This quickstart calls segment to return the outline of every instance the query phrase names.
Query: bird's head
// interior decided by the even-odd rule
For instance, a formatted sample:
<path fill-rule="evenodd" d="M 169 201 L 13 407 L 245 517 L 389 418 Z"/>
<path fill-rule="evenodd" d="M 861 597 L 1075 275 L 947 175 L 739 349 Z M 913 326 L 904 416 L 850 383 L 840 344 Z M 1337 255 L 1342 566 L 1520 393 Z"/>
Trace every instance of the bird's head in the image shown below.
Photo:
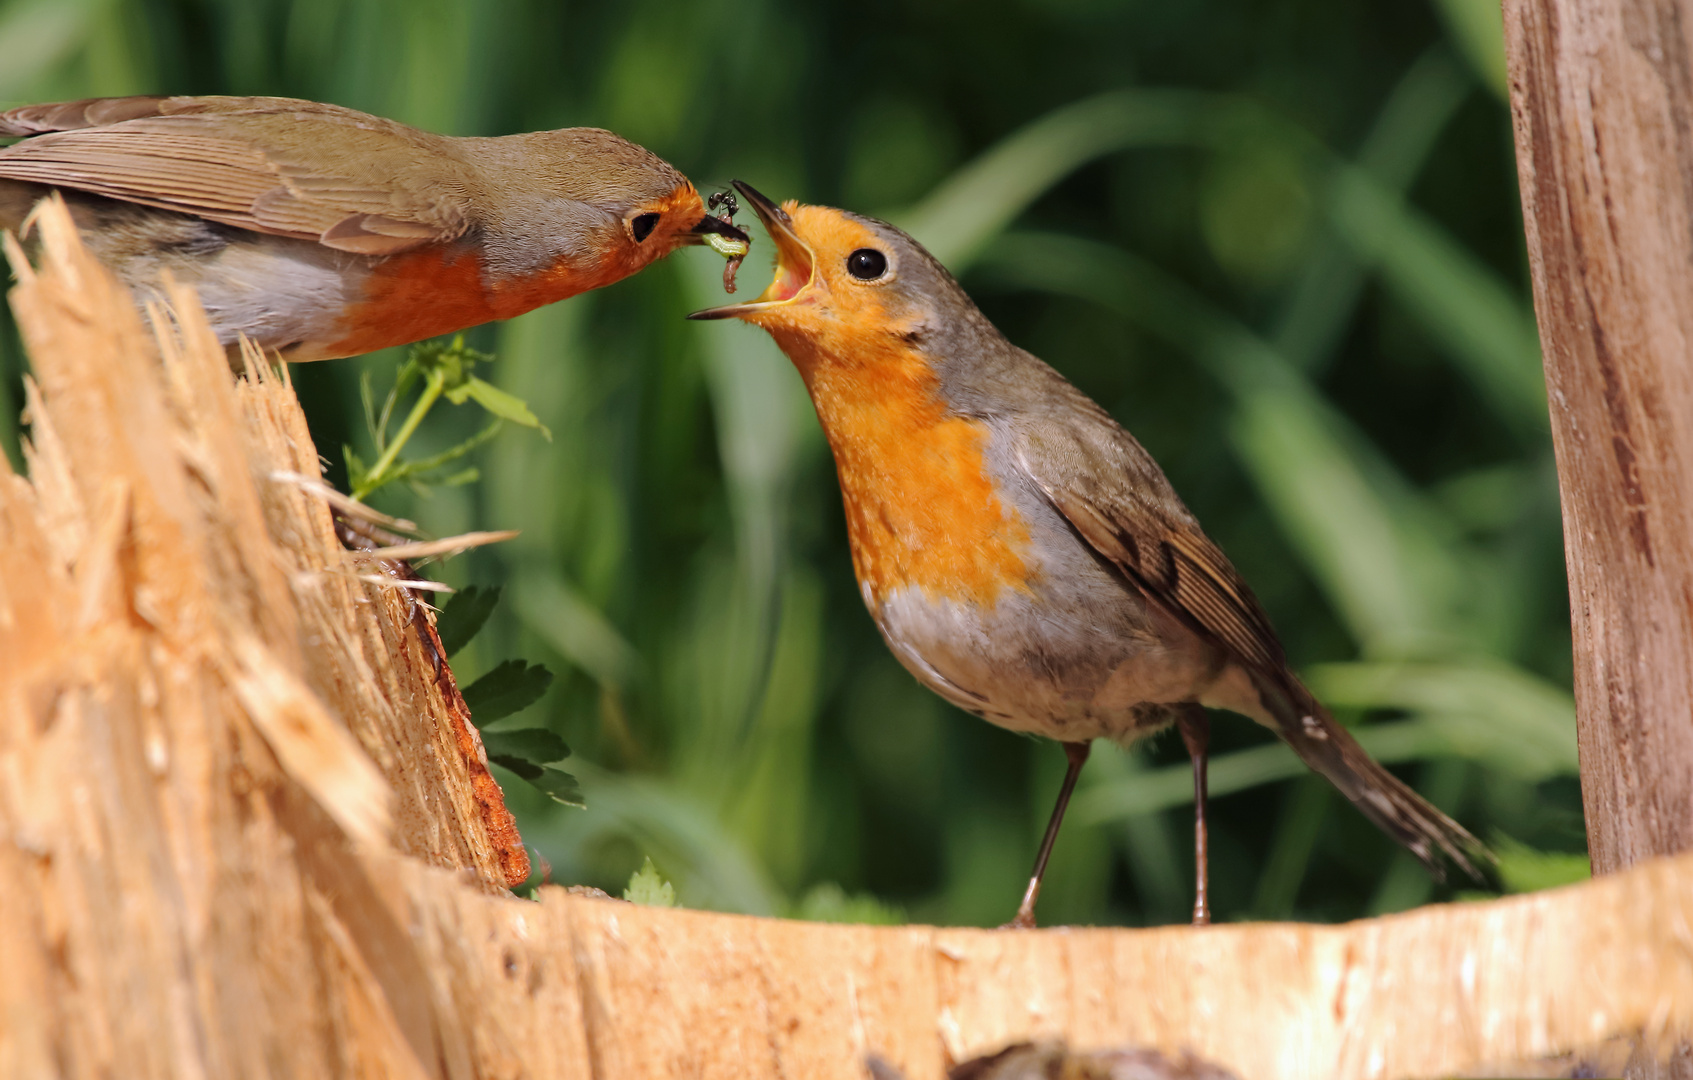
<path fill-rule="evenodd" d="M 512 166 L 503 175 L 523 178 L 501 196 L 505 231 L 527 233 L 534 242 L 512 249 L 537 264 L 565 263 L 593 281 L 584 283 L 589 289 L 628 276 L 681 247 L 702 244 L 715 237 L 745 244 L 748 238 L 742 230 L 710 213 L 693 183 L 660 156 L 611 132 L 589 128 L 574 128 L 482 141 L 485 161 L 503 153 L 513 155 Z M 533 266 L 495 267 L 495 274 L 532 272 Z"/>
<path fill-rule="evenodd" d="M 868 362 L 891 351 L 911 355 L 934 347 L 938 335 L 978 323 L 982 318 L 950 274 L 915 240 L 891 225 L 842 210 L 790 202 L 780 207 L 750 186 L 738 180 L 734 185 L 762 221 L 775 247 L 775 276 L 764 292 L 750 301 L 694 312 L 690 319 L 736 318 L 768 330 L 804 373 L 818 355 Z"/>

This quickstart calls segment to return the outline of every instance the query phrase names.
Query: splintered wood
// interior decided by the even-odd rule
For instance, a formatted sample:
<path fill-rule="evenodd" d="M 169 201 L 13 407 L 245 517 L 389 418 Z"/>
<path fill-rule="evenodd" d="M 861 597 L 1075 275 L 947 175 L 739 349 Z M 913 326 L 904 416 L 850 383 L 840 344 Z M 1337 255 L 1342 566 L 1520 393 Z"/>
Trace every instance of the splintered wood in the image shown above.
<path fill-rule="evenodd" d="M 1449 906 L 1339 927 L 1284 925 L 1030 932 L 824 926 L 641 907 L 542 890 L 539 904 L 504 896 L 516 836 L 486 786 L 473 731 L 455 725 L 456 695 L 404 590 L 370 584 L 336 541 L 312 445 L 288 383 L 255 361 L 234 381 L 191 295 L 175 295 L 149 331 L 123 291 L 82 251 L 64 214 L 48 209 L 36 268 L 17 259 L 14 304 L 33 360 L 27 478 L 0 474 L 0 1077 L 586 1077 L 861 1078 L 873 1053 L 883 1075 L 936 1080 L 951 1066 L 1019 1039 L 1063 1037 L 1076 1049 L 1190 1050 L 1244 1078 L 1413 1077 L 1574 1068 L 1608 1045 L 1673 1044 L 1693 1025 L 1693 860 L 1661 861 L 1578 888 L 1491 903 Z"/>

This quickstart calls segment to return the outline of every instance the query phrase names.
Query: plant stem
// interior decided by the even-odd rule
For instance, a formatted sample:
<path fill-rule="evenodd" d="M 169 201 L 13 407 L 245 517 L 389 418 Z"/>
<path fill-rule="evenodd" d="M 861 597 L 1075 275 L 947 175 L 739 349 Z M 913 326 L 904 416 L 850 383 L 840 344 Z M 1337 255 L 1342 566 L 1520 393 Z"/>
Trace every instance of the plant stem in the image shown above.
<path fill-rule="evenodd" d="M 365 483 L 353 492 L 354 498 L 360 499 L 385 483 L 384 474 L 393 464 L 400 451 L 415 432 L 424 417 L 442 393 L 445 381 L 444 376 L 432 371 L 427 376 L 427 383 L 396 436 L 367 474 Z"/>

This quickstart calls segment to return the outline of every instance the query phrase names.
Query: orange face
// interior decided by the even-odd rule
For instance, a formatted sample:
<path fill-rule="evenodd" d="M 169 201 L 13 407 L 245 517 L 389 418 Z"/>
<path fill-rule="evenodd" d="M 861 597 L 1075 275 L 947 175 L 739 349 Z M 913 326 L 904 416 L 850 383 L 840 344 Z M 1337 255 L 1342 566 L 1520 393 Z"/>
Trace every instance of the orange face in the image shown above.
<path fill-rule="evenodd" d="M 869 223 L 829 207 L 802 205 L 790 200 L 782 207 L 753 205 L 764 219 L 777 251 L 774 278 L 768 289 L 752 301 L 697 313 L 694 318 L 735 317 L 764 328 L 782 343 L 806 341 L 845 360 L 876 344 L 876 339 L 914 330 L 924 315 L 921 305 L 911 305 L 908 293 L 896 287 L 900 284 L 899 253 Z"/>
<path fill-rule="evenodd" d="M 705 216 L 705 205 L 692 183 L 684 182 L 666 196 L 635 207 L 623 216 L 620 233 L 610 235 L 611 246 L 598 254 L 592 275 L 577 270 L 571 282 L 572 292 L 568 295 L 609 284 L 634 273 L 683 246 L 701 243 L 704 236 L 695 230 Z M 594 277 L 591 283 L 576 287 L 579 281 Z"/>
<path fill-rule="evenodd" d="M 795 364 L 807 385 L 837 464 L 857 575 L 873 607 L 898 589 L 918 588 L 927 596 L 990 606 L 1009 590 L 1027 590 L 1029 529 L 1000 497 L 984 456 L 989 433 L 980 420 L 954 412 L 945 401 L 934 360 L 921 343 L 938 316 L 918 277 L 933 271 L 913 242 L 889 229 L 828 207 L 762 203 L 745 187 L 778 249 L 772 283 L 760 296 L 748 302 L 696 313 L 693 318 L 738 318 L 766 329 Z"/>

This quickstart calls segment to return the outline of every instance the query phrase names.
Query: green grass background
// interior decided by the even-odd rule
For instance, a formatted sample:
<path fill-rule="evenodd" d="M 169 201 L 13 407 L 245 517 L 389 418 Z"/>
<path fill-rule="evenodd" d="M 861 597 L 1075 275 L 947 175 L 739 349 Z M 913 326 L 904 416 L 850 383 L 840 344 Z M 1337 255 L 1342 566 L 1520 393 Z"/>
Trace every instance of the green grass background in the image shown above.
<path fill-rule="evenodd" d="M 594 5 L 533 0 L 0 0 L 0 104 L 137 92 L 280 94 L 334 101 L 457 135 L 597 124 L 651 146 L 708 189 L 742 177 L 773 196 L 836 204 L 894 219 L 938 253 L 1007 335 L 1061 369 L 1140 437 L 1267 605 L 1296 665 L 1378 756 L 1501 850 L 1507 888 L 1539 888 L 1585 874 L 1556 485 L 1517 206 L 1497 4 L 1484 0 L 1374 4 L 1353 0 L 944 0 L 798 5 L 745 0 L 646 0 Z M 689 250 L 628 282 L 470 335 L 500 359 L 482 373 L 530 403 L 555 438 L 509 430 L 478 453 L 481 481 L 424 495 L 390 488 L 374 500 L 441 535 L 474 528 L 521 528 L 518 541 L 456 559 L 437 572 L 450 583 L 506 584 L 506 603 L 456 663 L 466 681 L 511 655 L 547 663 L 561 678 L 515 725 L 549 726 L 573 746 L 589 809 L 568 810 L 508 782 L 525 835 L 561 880 L 619 889 L 649 855 L 688 906 L 842 919 L 902 918 L 991 926 L 1012 914 L 1063 765 L 1058 747 L 1014 737 L 948 707 L 913 683 L 883 649 L 853 584 L 832 467 L 797 376 L 756 330 L 681 319 L 720 298 L 718 257 Z M 1214 737 L 1213 902 L 1219 918 L 1349 919 L 1450 896 L 1265 733 L 1239 718 L 1219 717 Z M 1177 738 L 1101 751 L 1090 762 L 1041 899 L 1043 920 L 1144 925 L 1185 918 L 1192 874 L 1189 776 Z M 343 481 L 342 443 L 368 453 L 356 391 L 361 369 L 386 379 L 395 355 L 295 369 L 321 448 Z M 431 416 L 419 453 L 475 431 L 471 408 Z M 9 328 L 0 336 L 7 425 L 20 403 L 18 348 Z M 742 272 L 744 290 L 762 286 L 767 240 Z"/>

